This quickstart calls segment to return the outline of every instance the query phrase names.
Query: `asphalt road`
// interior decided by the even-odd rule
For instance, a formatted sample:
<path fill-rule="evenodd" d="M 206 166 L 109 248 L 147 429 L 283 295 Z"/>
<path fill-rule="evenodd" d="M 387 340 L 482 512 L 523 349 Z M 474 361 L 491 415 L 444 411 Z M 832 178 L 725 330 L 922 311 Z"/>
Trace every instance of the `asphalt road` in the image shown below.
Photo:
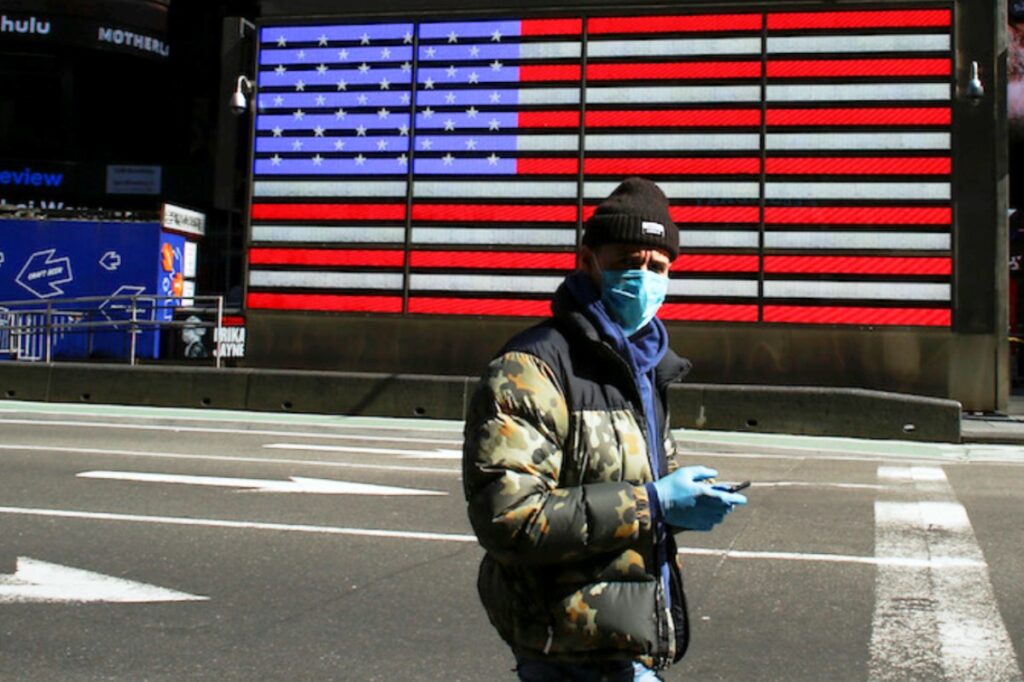
<path fill-rule="evenodd" d="M 475 571 L 481 555 L 466 520 L 458 468 L 459 423 L 0 402 L 0 680 L 513 680 L 512 658 L 488 623 L 475 594 Z M 665 680 L 1021 680 L 1024 635 L 1024 451 L 1013 448 L 905 445 L 854 440 L 682 433 L 693 462 L 716 466 L 722 480 L 752 479 L 749 504 L 713 533 L 682 535 L 693 633 L 690 654 Z"/>

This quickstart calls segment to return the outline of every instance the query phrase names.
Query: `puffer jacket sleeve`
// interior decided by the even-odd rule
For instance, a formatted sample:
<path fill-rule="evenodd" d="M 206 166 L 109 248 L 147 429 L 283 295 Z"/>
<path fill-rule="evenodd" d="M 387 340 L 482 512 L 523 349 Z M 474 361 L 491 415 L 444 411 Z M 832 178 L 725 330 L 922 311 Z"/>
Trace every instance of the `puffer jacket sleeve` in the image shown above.
<path fill-rule="evenodd" d="M 569 439 L 569 413 L 564 393 L 550 367 L 534 355 L 511 351 L 492 361 L 474 394 L 467 417 L 463 458 L 464 485 L 470 520 L 481 545 L 499 561 L 528 564 L 556 563 L 621 550 L 643 541 L 651 542 L 652 524 L 646 487 L 622 481 L 560 487 L 562 468 L 570 460 L 564 450 Z"/>

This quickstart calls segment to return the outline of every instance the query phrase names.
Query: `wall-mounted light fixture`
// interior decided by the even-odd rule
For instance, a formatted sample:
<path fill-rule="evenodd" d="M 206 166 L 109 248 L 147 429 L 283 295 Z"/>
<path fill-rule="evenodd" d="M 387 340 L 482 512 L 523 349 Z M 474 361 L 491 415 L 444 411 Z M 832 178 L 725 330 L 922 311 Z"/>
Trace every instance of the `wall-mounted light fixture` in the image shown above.
<path fill-rule="evenodd" d="M 230 109 L 234 114 L 239 115 L 243 114 L 248 108 L 248 96 L 254 92 L 255 88 L 252 80 L 243 75 L 239 75 L 237 79 L 235 89 L 230 99 L 229 104 Z"/>
<path fill-rule="evenodd" d="M 979 74 L 979 66 L 977 61 L 971 61 L 971 74 L 970 79 L 965 89 L 965 96 L 970 99 L 976 101 L 981 99 L 985 94 L 985 89 Z"/>

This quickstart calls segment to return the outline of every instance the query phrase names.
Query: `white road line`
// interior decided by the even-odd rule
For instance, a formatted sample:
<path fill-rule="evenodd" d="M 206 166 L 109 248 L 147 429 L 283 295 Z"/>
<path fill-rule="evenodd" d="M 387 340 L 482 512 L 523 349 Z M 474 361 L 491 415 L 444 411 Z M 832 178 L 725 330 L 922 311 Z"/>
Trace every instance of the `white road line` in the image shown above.
<path fill-rule="evenodd" d="M 181 453 L 163 453 L 140 451 L 69 447 L 6 444 L 0 444 L 0 451 L 58 452 L 68 454 L 186 460 L 267 464 L 275 464 L 374 470 L 437 474 L 460 475 L 460 470 L 448 468 L 418 467 L 396 465 L 381 465 L 313 460 L 269 458 L 189 454 Z"/>
<path fill-rule="evenodd" d="M 330 479 L 317 479 L 291 476 L 288 480 L 250 479 L 244 478 L 200 476 L 160 473 L 108 471 L 90 471 L 76 474 L 80 478 L 146 483 L 157 483 L 245 489 L 259 493 L 312 494 L 329 494 L 395 496 L 420 495 L 427 496 L 447 496 L 447 492 L 439 491 L 360 483 Z"/>
<path fill-rule="evenodd" d="M 315 451 L 366 454 L 396 454 L 404 457 L 421 458 L 461 459 L 461 452 L 441 449 L 433 451 L 417 450 L 403 450 L 363 447 L 292 443 L 271 443 L 261 446 L 266 449 L 275 449 L 305 451 Z"/>
<path fill-rule="evenodd" d="M 172 525 L 315 534 L 363 536 L 455 542 L 477 542 L 473 534 L 460 534 L 356 528 L 294 524 L 124 514 L 75 510 L 10 507 L 0 507 L 0 514 L 23 516 Z M 874 565 L 885 565 L 918 568 L 977 568 L 974 560 L 951 558 L 940 561 L 928 559 L 897 557 L 882 558 L 869 556 L 714 549 L 706 548 L 685 548 L 679 551 L 683 555 L 723 557 L 735 559 Z"/>
<path fill-rule="evenodd" d="M 0 418 L 0 424 L 36 425 L 41 426 L 62 426 L 132 430 L 222 434 L 231 435 L 252 435 L 295 438 L 337 439 L 411 443 L 421 443 L 435 445 L 461 445 L 463 440 L 449 439 L 414 438 L 395 436 L 376 436 L 334 433 L 282 431 L 247 429 L 229 429 L 201 427 L 174 426 L 81 421 L 12 419 Z"/>
<path fill-rule="evenodd" d="M 865 484 L 845 483 L 802 481 L 785 481 L 765 482 L 757 481 L 752 483 L 752 487 L 762 488 L 771 487 L 797 487 L 820 488 L 854 489 L 863 490 L 877 490 L 882 489 L 886 487 L 878 484 Z"/>
<path fill-rule="evenodd" d="M 964 563 L 938 571 L 933 566 L 921 567 L 880 564 L 876 579 L 869 679 L 873 682 L 908 679 L 1021 681 L 1023 677 L 1002 618 L 999 613 L 984 557 L 975 537 L 966 509 L 958 503 L 941 467 L 903 467 L 879 466 L 879 480 L 903 483 L 903 494 L 889 493 L 896 499 L 880 499 L 875 502 L 876 536 L 876 555 L 880 560 L 897 555 L 927 561 L 946 561 L 954 559 Z"/>

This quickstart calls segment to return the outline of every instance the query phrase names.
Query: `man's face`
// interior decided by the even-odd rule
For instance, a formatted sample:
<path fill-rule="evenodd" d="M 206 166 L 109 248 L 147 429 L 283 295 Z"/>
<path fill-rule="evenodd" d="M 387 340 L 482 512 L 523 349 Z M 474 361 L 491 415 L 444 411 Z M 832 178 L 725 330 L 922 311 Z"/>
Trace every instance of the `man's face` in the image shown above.
<path fill-rule="evenodd" d="M 655 274 L 667 276 L 671 263 L 669 254 L 664 250 L 647 246 L 623 243 L 608 243 L 593 249 L 585 245 L 581 247 L 581 269 L 588 274 L 599 290 L 601 285 L 601 272 L 612 270 L 627 270 L 634 269 L 647 270 Z"/>

